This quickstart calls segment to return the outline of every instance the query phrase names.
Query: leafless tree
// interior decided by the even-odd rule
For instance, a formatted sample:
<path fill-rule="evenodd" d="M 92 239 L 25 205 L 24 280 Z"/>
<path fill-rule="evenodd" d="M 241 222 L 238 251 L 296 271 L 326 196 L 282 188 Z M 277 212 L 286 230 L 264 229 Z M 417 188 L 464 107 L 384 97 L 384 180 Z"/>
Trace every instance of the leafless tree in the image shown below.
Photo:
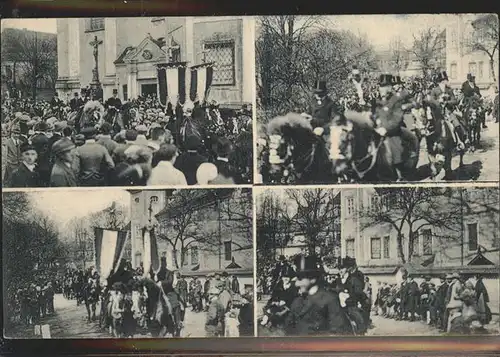
<path fill-rule="evenodd" d="M 425 78 L 428 78 L 430 71 L 437 69 L 443 66 L 443 62 L 446 44 L 446 39 L 445 32 L 440 29 L 430 27 L 420 31 L 419 33 L 413 35 L 413 44 L 409 51 L 416 59 L 419 63 L 423 74 Z"/>
<path fill-rule="evenodd" d="M 481 15 L 472 23 L 473 31 L 471 36 L 466 37 L 466 42 L 465 47 L 468 52 L 472 52 L 476 51 L 485 53 L 488 56 L 489 60 L 491 76 L 496 83 L 495 66 L 495 59 L 498 59 L 497 51 L 499 47 L 499 19 L 497 14 L 487 14 L 485 15 Z"/>
<path fill-rule="evenodd" d="M 395 37 L 390 44 L 390 57 L 391 55 L 390 63 L 391 69 L 398 73 L 405 70 L 409 66 L 408 50 L 404 46 L 400 37 Z"/>
<path fill-rule="evenodd" d="M 27 89 L 30 90 L 35 99 L 37 94 L 37 89 L 41 82 L 46 81 L 50 83 L 53 87 L 57 78 L 57 40 L 56 36 L 29 31 L 9 31 L 9 36 L 2 36 L 2 55 L 3 59 L 13 62 L 14 67 L 13 71 L 20 74 L 19 82 Z M 18 73 L 15 68 L 19 69 Z"/>

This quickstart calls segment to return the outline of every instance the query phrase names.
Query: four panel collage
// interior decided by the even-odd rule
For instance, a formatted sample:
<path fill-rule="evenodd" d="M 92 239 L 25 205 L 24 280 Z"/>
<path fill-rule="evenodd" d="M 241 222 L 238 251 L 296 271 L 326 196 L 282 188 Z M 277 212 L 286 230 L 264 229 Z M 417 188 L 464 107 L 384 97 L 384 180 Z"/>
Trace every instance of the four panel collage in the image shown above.
<path fill-rule="evenodd" d="M 111 17 L 2 20 L 2 162 L 3 332 L 6 339 L 69 339 L 330 336 L 439 336 L 500 334 L 500 227 L 499 165 L 498 16 L 494 14 L 157 17 Z"/>

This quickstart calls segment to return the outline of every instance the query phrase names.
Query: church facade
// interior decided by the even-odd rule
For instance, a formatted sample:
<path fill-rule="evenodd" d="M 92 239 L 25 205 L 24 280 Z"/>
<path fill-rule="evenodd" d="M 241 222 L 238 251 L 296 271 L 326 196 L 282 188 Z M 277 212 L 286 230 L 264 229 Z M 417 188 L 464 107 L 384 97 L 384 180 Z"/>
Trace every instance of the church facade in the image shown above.
<path fill-rule="evenodd" d="M 254 60 L 253 25 L 250 18 L 242 16 L 226 17 L 164 17 L 158 18 L 146 17 L 124 18 L 67 18 L 57 19 L 58 48 L 58 77 L 56 88 L 61 98 L 66 98 L 91 83 L 95 65 L 94 48 L 91 44 L 97 38 L 97 68 L 105 99 L 112 95 L 113 89 L 117 89 L 121 100 L 126 100 L 158 93 L 156 64 L 170 62 L 187 62 L 188 67 L 208 62 L 214 62 L 212 87 L 208 99 L 217 101 L 222 104 L 239 106 L 243 103 L 252 103 L 253 99 Z"/>

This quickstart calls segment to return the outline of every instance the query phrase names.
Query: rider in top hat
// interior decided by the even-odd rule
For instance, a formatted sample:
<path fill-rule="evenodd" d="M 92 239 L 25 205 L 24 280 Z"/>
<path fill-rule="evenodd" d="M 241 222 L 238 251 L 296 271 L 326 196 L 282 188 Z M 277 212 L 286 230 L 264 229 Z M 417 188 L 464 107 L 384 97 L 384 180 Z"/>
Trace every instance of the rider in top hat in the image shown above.
<path fill-rule="evenodd" d="M 464 95 L 465 98 L 470 98 L 476 96 L 474 95 L 481 97 L 480 91 L 475 82 L 475 77 L 472 73 L 468 73 L 467 76 L 467 81 L 465 81 L 462 85 L 462 91 Z"/>
<path fill-rule="evenodd" d="M 379 78 L 379 92 L 381 99 L 376 104 L 375 112 L 376 126 L 375 130 L 380 136 L 387 137 L 392 153 L 392 162 L 397 172 L 400 179 L 402 178 L 401 169 L 405 162 L 405 156 L 407 160 L 418 160 L 418 140 L 415 134 L 405 127 L 403 119 L 405 107 L 410 99 L 410 93 L 404 89 L 394 94 L 393 87 L 395 82 L 391 74 L 382 74 Z"/>
<path fill-rule="evenodd" d="M 285 324 L 285 330 L 287 335 L 305 336 L 308 335 L 341 335 L 352 334 L 352 328 L 341 306 L 338 294 L 327 290 L 324 286 L 323 277 L 324 273 L 323 269 L 319 266 L 319 262 L 316 257 L 300 255 L 296 257 L 297 275 L 296 285 L 299 290 L 299 296 L 292 302 Z"/>
<path fill-rule="evenodd" d="M 333 121 L 338 115 L 337 104 L 328 96 L 328 92 L 326 84 L 326 81 L 317 81 L 314 90 L 314 98 L 308 109 L 308 113 L 312 116 L 311 122 L 316 134 L 321 135 L 331 126 Z"/>
<path fill-rule="evenodd" d="M 78 92 L 75 92 L 74 95 L 74 99 L 73 97 L 70 101 L 70 107 L 72 111 L 75 111 L 79 109 L 84 103 L 83 99 L 81 98 Z"/>
<path fill-rule="evenodd" d="M 113 96 L 106 101 L 105 105 L 108 110 L 109 110 L 110 107 L 113 107 L 119 110 L 120 109 L 121 109 L 122 104 L 120 99 L 118 97 L 118 91 L 117 89 L 113 89 Z"/>
<path fill-rule="evenodd" d="M 430 94 L 431 100 L 435 106 L 443 105 L 445 114 L 449 121 L 452 123 L 456 137 L 458 147 L 463 149 L 466 145 L 462 142 L 466 140 L 466 132 L 462 124 L 454 113 L 458 101 L 455 96 L 452 89 L 448 85 L 448 77 L 446 71 L 442 71 L 437 74 L 436 79 L 437 86 L 432 89 Z"/>

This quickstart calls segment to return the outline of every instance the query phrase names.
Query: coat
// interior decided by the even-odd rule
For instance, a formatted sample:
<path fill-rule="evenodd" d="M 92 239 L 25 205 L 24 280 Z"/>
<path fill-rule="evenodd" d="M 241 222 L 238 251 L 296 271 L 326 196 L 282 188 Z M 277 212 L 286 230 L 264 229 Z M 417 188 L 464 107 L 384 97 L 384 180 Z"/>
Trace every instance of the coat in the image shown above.
<path fill-rule="evenodd" d="M 185 279 L 182 278 L 177 281 L 176 289 L 181 298 L 183 302 L 187 302 L 188 287 L 187 283 Z"/>
<path fill-rule="evenodd" d="M 214 337 L 223 336 L 224 332 L 224 327 L 225 311 L 223 306 L 219 299 L 215 299 L 210 302 L 207 313 L 206 318 L 205 327 L 208 337 Z"/>
<path fill-rule="evenodd" d="M 231 281 L 231 291 L 235 294 L 240 294 L 240 285 L 238 279 L 236 278 Z"/>
<path fill-rule="evenodd" d="M 76 174 L 72 168 L 67 166 L 64 162 L 56 161 L 52 169 L 50 180 L 50 187 L 74 187 L 78 186 Z"/>
<path fill-rule="evenodd" d="M 321 127 L 327 129 L 332 123 L 337 114 L 336 111 L 336 105 L 334 101 L 330 97 L 326 96 L 320 103 L 315 99 L 313 99 L 308 109 L 308 113 L 312 116 L 311 124 L 313 128 L 317 127 Z"/>
<path fill-rule="evenodd" d="M 282 282 L 280 282 L 273 291 L 271 297 L 269 301 L 271 301 L 278 302 L 283 301 L 288 308 L 290 308 L 293 302 L 298 296 L 298 290 L 294 284 L 292 283 L 289 287 L 285 289 Z"/>
<path fill-rule="evenodd" d="M 492 317 L 491 311 L 488 305 L 489 300 L 489 296 L 485 286 L 482 280 L 478 280 L 475 286 L 476 299 L 477 311 L 481 324 L 487 324 L 491 321 Z"/>
<path fill-rule="evenodd" d="M 187 185 L 186 179 L 183 173 L 179 170 L 175 168 L 171 162 L 167 161 L 161 161 L 152 171 L 151 175 L 148 181 L 148 185 Z"/>
<path fill-rule="evenodd" d="M 454 309 L 463 307 L 463 303 L 460 299 L 460 293 L 462 289 L 462 284 L 460 281 L 456 280 L 456 281 L 452 282 L 448 289 L 447 302 L 446 308 L 449 309 Z"/>
<path fill-rule="evenodd" d="M 76 148 L 75 162 L 75 166 L 78 170 L 79 180 L 82 186 L 99 186 L 104 185 L 108 172 L 114 168 L 114 163 L 106 148 L 92 140 L 88 140 L 84 145 Z"/>
<path fill-rule="evenodd" d="M 173 289 L 174 276 L 173 272 L 165 267 L 161 267 L 157 274 L 157 276 L 158 280 L 163 282 L 167 285 L 168 289 L 164 292 L 167 293 L 171 290 Z"/>
<path fill-rule="evenodd" d="M 42 187 L 42 182 L 41 184 L 39 172 L 35 169 L 31 172 L 23 162 L 12 174 L 8 183 L 8 187 L 19 188 L 24 187 L 22 188 L 35 187 Z"/>
<path fill-rule="evenodd" d="M 185 152 L 180 155 L 175 159 L 174 167 L 182 172 L 185 176 L 188 185 L 193 185 L 197 184 L 197 180 L 196 176 L 197 170 L 201 164 L 207 162 L 207 158 L 203 156 L 196 152 Z"/>
<path fill-rule="evenodd" d="M 114 140 L 113 141 L 109 135 L 106 136 L 102 135 L 101 136 L 96 142 L 101 145 L 105 147 L 110 155 L 111 155 L 115 152 L 114 151 L 118 145 Z"/>
<path fill-rule="evenodd" d="M 15 141 L 13 138 L 9 138 L 6 142 L 5 166 L 4 182 L 8 182 L 11 174 L 16 169 L 17 169 L 22 162 L 22 158 L 20 149 L 20 145 L 24 140 L 20 138 Z"/>
<path fill-rule="evenodd" d="M 433 101 L 438 102 L 438 104 L 440 100 L 442 95 L 445 95 L 449 97 L 446 101 L 445 99 L 445 103 L 448 103 L 452 105 L 457 105 L 458 101 L 455 96 L 453 90 L 449 87 L 445 87 L 444 92 L 438 85 L 431 90 L 430 95 Z"/>
<path fill-rule="evenodd" d="M 462 85 L 462 92 L 464 95 L 464 97 L 469 98 L 473 97 L 475 95 L 481 96 L 479 88 L 478 88 L 475 84 L 473 88 L 468 81 L 465 81 Z"/>
<path fill-rule="evenodd" d="M 32 144 L 37 152 L 38 156 L 38 170 L 42 179 L 46 185 L 50 179 L 51 167 L 50 152 L 51 146 L 50 139 L 46 135 L 42 133 L 38 133 L 31 138 Z"/>
<path fill-rule="evenodd" d="M 79 98 L 72 98 L 70 101 L 70 105 L 71 111 L 75 111 L 80 108 L 80 107 L 84 105 L 84 102 L 82 98 L 78 97 Z"/>
<path fill-rule="evenodd" d="M 321 335 L 351 335 L 352 331 L 350 323 L 341 307 L 339 298 L 337 294 L 332 292 L 327 291 L 320 287 L 316 293 L 303 296 L 298 296 L 293 302 L 285 323 L 285 330 L 287 335 L 294 336 Z"/>
<path fill-rule="evenodd" d="M 449 286 L 446 282 L 439 286 L 436 293 L 437 307 L 442 311 L 444 311 L 446 306 L 446 302 L 448 287 Z"/>

